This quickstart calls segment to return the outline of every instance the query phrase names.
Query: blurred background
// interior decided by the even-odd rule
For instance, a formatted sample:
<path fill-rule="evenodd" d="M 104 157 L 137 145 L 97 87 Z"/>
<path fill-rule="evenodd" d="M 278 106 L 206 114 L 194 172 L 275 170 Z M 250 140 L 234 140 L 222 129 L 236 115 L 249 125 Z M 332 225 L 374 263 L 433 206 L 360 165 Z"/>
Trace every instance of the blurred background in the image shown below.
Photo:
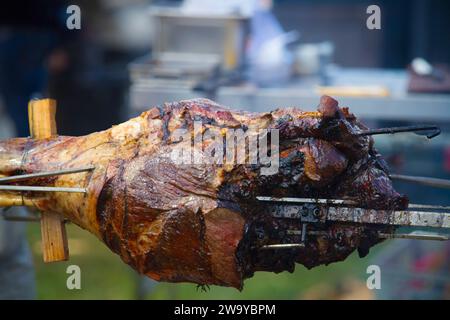
<path fill-rule="evenodd" d="M 353 0 L 196 0 L 172 1 L 128 0 L 50 1 L 18 1 L 0 6 L 0 137 L 28 136 L 27 103 L 31 98 L 50 97 L 58 101 L 58 133 L 65 135 L 81 135 L 108 128 L 163 102 L 200 97 L 207 97 L 232 108 L 254 111 L 265 111 L 281 107 L 295 106 L 307 110 L 315 110 L 321 94 L 330 94 L 371 127 L 417 124 L 438 124 L 443 133 L 432 141 L 410 133 L 376 137 L 376 145 L 395 173 L 450 179 L 450 36 L 450 2 L 442 0 L 357 1 Z M 246 282 L 243 292 L 228 288 L 212 287 L 205 291 L 197 289 L 195 285 L 158 283 L 140 277 L 91 235 L 73 225 L 68 226 L 71 260 L 66 263 L 44 265 L 41 257 L 39 224 L 0 221 L 0 298 L 77 299 L 166 299 L 174 298 L 216 299 L 348 299 L 450 299 L 450 245 L 443 242 L 403 240 L 386 241 L 372 249 L 369 255 L 360 260 L 355 253 L 343 262 L 308 270 L 299 265 L 294 273 L 271 274 L 260 273 Z M 397 191 L 408 194 L 412 203 L 450 205 L 450 191 L 396 182 Z M 72 264 L 80 265 L 82 272 L 82 290 L 66 289 L 66 267 Z M 366 268 L 373 264 L 380 265 L 382 272 L 382 290 L 368 290 L 366 286 Z M 67 28 L 68 6 L 74 4 L 80 8 L 80 30 Z M 375 3 L 380 9 L 380 29 L 369 29 L 367 8 Z"/>

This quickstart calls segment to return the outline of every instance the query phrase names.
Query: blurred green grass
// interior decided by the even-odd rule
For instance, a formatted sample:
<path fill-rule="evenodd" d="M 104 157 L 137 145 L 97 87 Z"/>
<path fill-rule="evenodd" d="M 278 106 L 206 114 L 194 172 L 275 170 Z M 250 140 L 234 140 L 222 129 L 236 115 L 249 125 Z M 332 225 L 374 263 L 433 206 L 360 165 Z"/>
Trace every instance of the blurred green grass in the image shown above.
<path fill-rule="evenodd" d="M 36 273 L 38 299 L 135 299 L 141 297 L 138 293 L 139 283 L 145 280 L 124 263 L 94 236 L 74 225 L 68 225 L 67 230 L 69 238 L 70 260 L 66 262 L 47 264 L 42 263 L 39 224 L 30 224 L 28 230 L 28 236 L 33 254 Z M 366 269 L 374 255 L 384 246 L 379 245 L 372 249 L 370 254 L 361 260 L 355 252 L 343 262 L 335 263 L 328 266 L 322 266 L 309 270 L 298 264 L 294 273 L 285 272 L 278 274 L 259 272 L 253 278 L 246 280 L 243 291 L 216 286 L 212 286 L 205 291 L 198 289 L 196 285 L 190 284 L 152 283 L 147 281 L 153 289 L 143 297 L 150 299 L 299 299 L 307 297 L 310 291 L 319 291 L 319 298 L 326 298 L 333 297 L 333 288 L 340 287 L 351 279 L 356 279 L 363 284 L 366 276 Z M 69 275 L 65 269 L 70 265 L 78 265 L 81 269 L 81 290 L 69 290 L 66 286 L 66 281 Z"/>

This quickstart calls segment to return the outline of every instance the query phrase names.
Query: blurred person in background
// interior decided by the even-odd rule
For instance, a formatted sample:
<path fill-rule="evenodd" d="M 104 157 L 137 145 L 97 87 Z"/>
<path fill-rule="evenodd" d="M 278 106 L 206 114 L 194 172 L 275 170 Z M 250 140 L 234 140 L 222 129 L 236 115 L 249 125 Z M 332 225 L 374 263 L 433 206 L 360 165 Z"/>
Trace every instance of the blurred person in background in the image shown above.
<path fill-rule="evenodd" d="M 35 284 L 34 273 L 31 255 L 25 236 L 26 224 L 22 222 L 10 222 L 0 219 L 0 299 L 31 299 L 35 298 Z M 0 139 L 10 138 L 15 135 L 13 123 L 8 118 L 3 107 L 4 103 L 0 100 Z M 25 209 L 21 207 L 15 207 L 9 209 L 8 213 L 16 216 L 25 215 Z"/>
<path fill-rule="evenodd" d="M 0 6 L 0 94 L 2 101 L 0 122 L 0 139 L 16 136 L 24 137 L 29 135 L 28 123 L 27 106 L 30 99 L 45 95 L 48 79 L 48 73 L 46 63 L 63 37 L 65 30 L 65 15 L 66 8 L 63 1 L 26 1 L 22 2 L 9 2 Z M 25 237 L 26 229 L 25 223 L 4 221 L 0 221 L 0 299 L 31 299 L 36 298 L 34 273 L 31 254 Z M 21 207 L 10 208 L 9 214 L 18 216 L 26 214 L 25 209 Z M 7 126 L 9 117 L 12 121 L 11 125 Z"/>

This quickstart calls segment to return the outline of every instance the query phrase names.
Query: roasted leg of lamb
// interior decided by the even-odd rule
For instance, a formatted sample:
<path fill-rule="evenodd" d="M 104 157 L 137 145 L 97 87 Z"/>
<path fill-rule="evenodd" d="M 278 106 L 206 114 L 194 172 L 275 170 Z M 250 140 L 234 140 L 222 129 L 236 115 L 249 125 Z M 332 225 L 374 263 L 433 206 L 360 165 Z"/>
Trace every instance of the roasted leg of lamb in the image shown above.
<path fill-rule="evenodd" d="M 255 271 L 293 271 L 296 262 L 311 267 L 343 260 L 356 249 L 364 256 L 369 248 L 380 241 L 373 230 L 350 224 L 338 223 L 317 227 L 318 235 L 310 237 L 305 247 L 279 251 L 261 250 L 261 246 L 285 240 L 287 230 L 300 228 L 297 221 L 275 219 L 255 197 L 260 196 L 346 199 L 355 201 L 360 207 L 378 209 L 406 209 L 408 200 L 393 189 L 385 164 L 374 147 L 372 138 L 355 134 L 366 129 L 347 108 L 340 108 L 334 99 L 325 95 L 320 101 L 317 112 L 304 112 L 295 108 L 278 109 L 268 113 L 253 113 L 230 110 L 206 99 L 186 100 L 152 108 L 138 117 L 104 131 L 80 137 L 60 136 L 45 140 L 18 138 L 0 142 L 0 175 L 11 175 L 82 167 L 88 165 L 96 166 L 93 171 L 30 180 L 26 184 L 36 186 L 86 187 L 87 193 L 47 193 L 30 192 L 25 194 L 41 212 L 56 212 L 95 235 L 137 271 L 159 281 L 184 282 L 230 286 L 241 289 L 245 278 L 251 277 Z"/>

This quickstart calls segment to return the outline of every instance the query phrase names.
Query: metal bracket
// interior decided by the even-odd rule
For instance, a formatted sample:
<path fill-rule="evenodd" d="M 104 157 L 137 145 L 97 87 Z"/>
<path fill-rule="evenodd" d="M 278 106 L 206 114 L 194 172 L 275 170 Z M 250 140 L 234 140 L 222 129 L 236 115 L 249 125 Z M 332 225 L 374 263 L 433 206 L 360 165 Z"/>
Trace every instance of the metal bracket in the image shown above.
<path fill-rule="evenodd" d="M 314 230 L 308 232 L 307 228 L 309 224 L 313 224 L 330 222 L 339 223 L 349 223 L 370 226 L 383 226 L 412 227 L 414 231 L 409 233 L 396 233 L 395 231 L 391 234 L 379 233 L 379 238 L 394 238 L 428 240 L 449 240 L 450 224 L 450 213 L 444 212 L 450 207 L 412 204 L 411 208 L 423 210 L 435 210 L 433 211 L 396 210 L 377 210 L 360 208 L 356 207 L 356 203 L 350 200 L 327 199 L 293 198 L 256 197 L 263 202 L 267 202 L 266 212 L 276 218 L 299 220 L 302 224 L 302 230 L 287 230 L 289 235 L 301 235 L 301 243 L 296 247 L 304 247 L 307 239 L 307 235 L 314 234 Z M 278 245 L 263 246 L 266 248 L 276 249 L 283 248 L 295 248 L 289 244 L 280 244 Z"/>

